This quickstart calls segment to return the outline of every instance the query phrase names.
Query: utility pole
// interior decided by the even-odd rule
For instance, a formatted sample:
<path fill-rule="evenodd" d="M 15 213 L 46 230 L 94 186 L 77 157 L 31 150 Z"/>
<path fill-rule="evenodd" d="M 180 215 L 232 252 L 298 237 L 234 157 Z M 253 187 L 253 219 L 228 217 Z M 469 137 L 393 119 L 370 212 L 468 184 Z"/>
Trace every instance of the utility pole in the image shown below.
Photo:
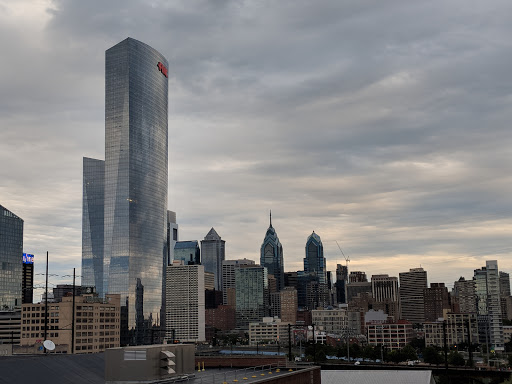
<path fill-rule="evenodd" d="M 448 370 L 447 351 L 447 343 L 446 324 L 446 320 L 443 320 L 443 337 L 444 351 L 445 367 L 446 371 Z"/>
<path fill-rule="evenodd" d="M 45 313 L 44 332 L 44 341 L 48 340 L 47 339 L 48 319 L 48 252 L 47 250 L 46 261 L 46 275 L 45 296 Z M 46 353 L 47 352 L 46 348 L 44 348 L 44 352 Z"/>
<path fill-rule="evenodd" d="M 72 307 L 72 328 L 71 333 L 72 331 L 71 340 L 72 338 L 71 347 L 71 354 L 75 354 L 75 268 L 73 268 L 73 286 Z"/>
<path fill-rule="evenodd" d="M 312 324 L 313 330 L 313 342 L 314 354 L 313 359 L 314 357 L 314 362 L 316 362 L 316 341 L 315 328 L 315 324 Z"/>
<path fill-rule="evenodd" d="M 292 353 L 291 336 L 291 324 L 288 324 L 288 349 L 289 361 L 292 361 Z"/>
<path fill-rule="evenodd" d="M 468 342 L 469 360 L 469 366 L 473 368 L 472 344 L 471 346 L 471 335 L 470 324 L 469 320 L 466 320 L 465 323 L 468 335 Z"/>

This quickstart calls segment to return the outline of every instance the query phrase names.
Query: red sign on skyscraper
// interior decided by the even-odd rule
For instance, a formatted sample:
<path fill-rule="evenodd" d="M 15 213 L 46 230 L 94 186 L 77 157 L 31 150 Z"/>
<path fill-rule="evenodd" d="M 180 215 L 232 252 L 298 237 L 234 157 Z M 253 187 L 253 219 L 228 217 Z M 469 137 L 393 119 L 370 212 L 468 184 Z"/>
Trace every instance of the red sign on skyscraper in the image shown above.
<path fill-rule="evenodd" d="M 160 72 L 162 72 L 162 74 L 166 77 L 168 77 L 168 69 L 162 64 L 164 63 L 158 62 L 157 66 Z"/>

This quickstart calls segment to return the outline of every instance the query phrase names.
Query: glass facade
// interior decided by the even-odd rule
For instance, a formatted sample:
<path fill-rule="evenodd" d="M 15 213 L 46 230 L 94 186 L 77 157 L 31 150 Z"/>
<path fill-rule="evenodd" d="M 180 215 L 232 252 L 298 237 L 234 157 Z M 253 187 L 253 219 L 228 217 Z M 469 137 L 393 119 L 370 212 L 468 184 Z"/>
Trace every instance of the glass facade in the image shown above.
<path fill-rule="evenodd" d="M 235 270 L 236 312 L 236 323 L 237 327 L 247 327 L 249 323 L 262 321 L 262 318 L 266 316 L 268 312 L 267 298 L 268 294 L 268 277 L 266 268 L 259 266 L 247 266 L 243 265 Z"/>
<path fill-rule="evenodd" d="M 307 240 L 305 249 L 304 268 L 304 272 L 318 276 L 319 283 L 323 284 L 327 284 L 326 269 L 326 260 L 324 256 L 323 249 L 323 245 L 319 236 L 314 232 L 309 236 Z"/>
<path fill-rule="evenodd" d="M 192 241 L 182 241 L 176 242 L 174 249 L 174 260 L 182 261 L 186 265 L 197 265 L 201 264 L 200 261 L 200 250 L 198 240 Z"/>
<path fill-rule="evenodd" d="M 23 220 L 2 206 L 0 204 L 0 302 L 0 310 L 11 310 L 17 307 L 21 307 L 22 301 L 23 248 Z"/>
<path fill-rule="evenodd" d="M 85 282 L 89 285 L 93 282 L 101 294 L 121 294 L 121 305 L 127 305 L 122 312 L 130 333 L 128 342 L 137 343 L 142 339 L 139 334 L 151 327 L 160 325 L 162 302 L 163 270 L 167 263 L 167 208 L 168 186 L 168 95 L 167 60 L 153 48 L 130 37 L 106 51 L 105 78 L 105 152 L 104 175 L 103 234 L 102 266 L 95 264 L 95 241 L 91 224 L 94 220 L 90 207 L 84 207 L 84 220 L 90 220 L 83 228 L 86 247 L 83 258 Z M 84 205 L 93 199 L 84 185 Z M 100 227 L 99 220 L 94 226 Z M 84 183 L 85 179 L 85 163 L 84 159 Z M 90 237 L 90 246 L 86 243 Z"/>
<path fill-rule="evenodd" d="M 88 158 L 83 158 L 83 201 L 82 224 L 82 284 L 88 286 L 92 286 L 96 287 L 96 292 L 102 296 L 106 293 L 103 288 L 103 258 L 104 236 L 104 191 L 105 161 Z"/>
<path fill-rule="evenodd" d="M 225 243 L 214 229 L 213 227 L 201 242 L 202 258 L 202 266 L 203 264 L 206 272 L 213 273 L 215 278 L 215 291 L 222 291 L 222 263 L 225 259 Z"/>
<path fill-rule="evenodd" d="M 268 273 L 274 276 L 276 280 L 276 286 L 278 292 L 285 287 L 284 273 L 283 249 L 276 232 L 272 225 L 270 214 L 270 224 L 260 250 L 260 264 L 267 268 Z"/>

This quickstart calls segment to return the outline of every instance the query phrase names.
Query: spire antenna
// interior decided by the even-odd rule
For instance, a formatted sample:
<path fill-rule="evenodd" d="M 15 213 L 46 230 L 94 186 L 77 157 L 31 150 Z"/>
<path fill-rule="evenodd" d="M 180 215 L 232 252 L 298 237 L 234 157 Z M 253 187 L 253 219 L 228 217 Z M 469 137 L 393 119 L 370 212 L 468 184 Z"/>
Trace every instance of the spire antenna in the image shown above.
<path fill-rule="evenodd" d="M 270 212 L 270 227 L 272 227 L 272 220 L 271 209 Z"/>

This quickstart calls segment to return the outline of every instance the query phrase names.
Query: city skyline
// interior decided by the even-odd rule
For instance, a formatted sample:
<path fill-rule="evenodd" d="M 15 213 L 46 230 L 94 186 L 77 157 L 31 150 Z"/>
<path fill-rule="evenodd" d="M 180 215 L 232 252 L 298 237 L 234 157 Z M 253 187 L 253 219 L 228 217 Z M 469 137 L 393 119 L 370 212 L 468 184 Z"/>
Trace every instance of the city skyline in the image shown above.
<path fill-rule="evenodd" d="M 185 4 L 148 7 L 141 2 L 123 2 L 125 18 L 119 18 L 118 4 L 22 1 L 4 5 L 0 14 L 4 32 L 0 40 L 5 57 L 1 79 L 0 204 L 24 219 L 24 251 L 35 255 L 35 284 L 41 283 L 46 250 L 50 252 L 50 273 L 62 276 L 81 266 L 81 205 L 82 157 L 103 158 L 104 112 L 104 50 L 129 36 L 148 43 L 169 59 L 169 209 L 176 212 L 182 240 L 200 240 L 213 226 L 226 242 L 226 259 L 257 259 L 270 208 L 284 251 L 285 271 L 301 270 L 306 238 L 313 230 L 321 236 L 328 270 L 335 271 L 337 263 L 346 264 L 335 243 L 336 239 L 350 259 L 349 270 L 394 276 L 420 266 L 428 272 L 429 282 L 445 282 L 449 288 L 461 275 L 470 280 L 474 270 L 490 259 L 499 261 L 500 270 L 511 272 L 509 235 L 512 228 L 509 165 L 512 140 L 507 128 L 511 112 L 506 70 L 509 66 L 510 4 L 502 2 L 466 10 L 462 3 L 411 4 L 400 1 L 368 7 L 356 4 L 286 2 L 259 7 L 257 2 Z M 51 283 L 69 282 L 71 278 L 53 277 Z"/>

